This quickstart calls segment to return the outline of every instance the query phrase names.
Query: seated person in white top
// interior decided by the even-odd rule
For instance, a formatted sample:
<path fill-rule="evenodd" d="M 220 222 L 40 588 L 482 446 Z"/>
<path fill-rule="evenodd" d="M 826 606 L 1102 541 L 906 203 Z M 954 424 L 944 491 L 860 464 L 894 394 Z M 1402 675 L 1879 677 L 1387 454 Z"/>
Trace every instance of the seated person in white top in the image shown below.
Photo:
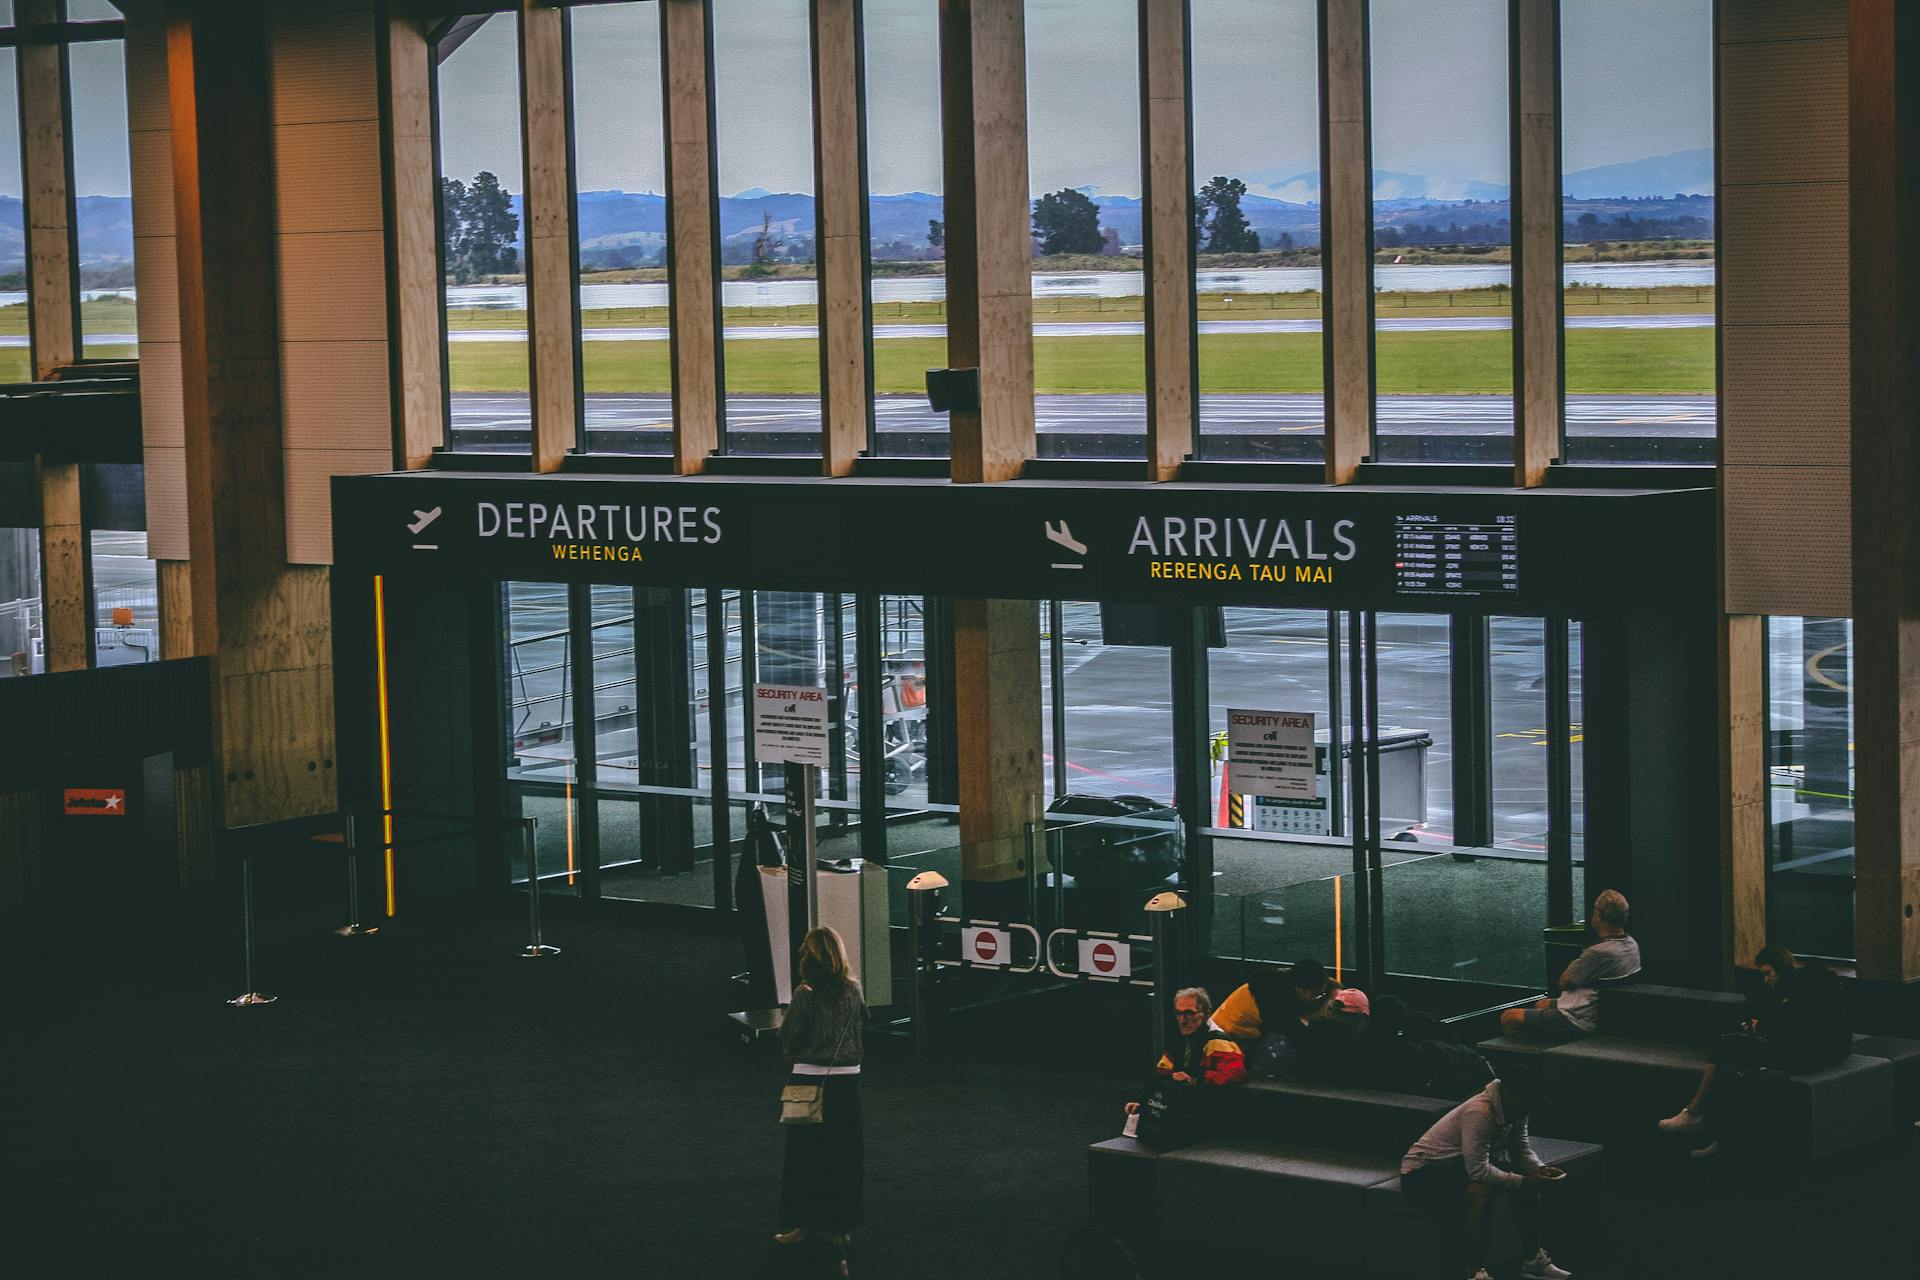
<path fill-rule="evenodd" d="M 1574 1040 L 1597 1030 L 1600 992 L 1597 984 L 1638 974 L 1641 966 L 1638 942 L 1627 932 L 1629 908 L 1626 898 L 1611 888 L 1597 895 L 1589 921 L 1598 941 L 1581 952 L 1560 977 L 1560 996 L 1539 1001 L 1531 1008 L 1505 1010 L 1500 1019 L 1504 1035 L 1523 1033 L 1564 1041 Z"/>
<path fill-rule="evenodd" d="M 1401 1192 L 1409 1202 L 1436 1216 L 1444 1229 L 1458 1222 L 1464 1227 L 1464 1271 L 1474 1280 L 1491 1280 L 1486 1265 L 1493 1196 L 1509 1194 L 1522 1239 L 1523 1261 L 1519 1275 L 1527 1280 L 1570 1280 L 1571 1273 L 1555 1265 L 1540 1244 L 1544 1214 L 1542 1191 L 1565 1176 L 1561 1169 L 1544 1165 L 1530 1144 L 1527 1120 L 1532 1089 L 1524 1076 L 1495 1080 L 1442 1117 L 1408 1150 L 1401 1163 Z"/>

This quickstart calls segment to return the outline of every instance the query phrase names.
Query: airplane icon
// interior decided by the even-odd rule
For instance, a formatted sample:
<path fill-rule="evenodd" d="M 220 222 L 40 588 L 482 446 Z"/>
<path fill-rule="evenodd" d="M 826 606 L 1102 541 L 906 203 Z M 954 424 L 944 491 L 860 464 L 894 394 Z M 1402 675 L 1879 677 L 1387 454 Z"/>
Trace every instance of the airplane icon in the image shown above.
<path fill-rule="evenodd" d="M 1088 551 L 1087 545 L 1074 538 L 1067 522 L 1063 520 L 1056 526 L 1052 521 L 1045 522 L 1046 535 L 1049 540 L 1070 550 L 1083 557 Z"/>
<path fill-rule="evenodd" d="M 442 515 L 443 507 L 436 507 L 428 511 L 414 510 L 415 520 L 408 523 L 409 532 L 417 535 Z"/>

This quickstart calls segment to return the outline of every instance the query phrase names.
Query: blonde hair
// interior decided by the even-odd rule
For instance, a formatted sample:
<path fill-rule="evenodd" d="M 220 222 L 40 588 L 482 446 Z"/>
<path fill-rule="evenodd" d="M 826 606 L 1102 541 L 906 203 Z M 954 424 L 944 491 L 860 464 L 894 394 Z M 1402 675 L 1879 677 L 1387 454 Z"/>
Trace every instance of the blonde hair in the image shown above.
<path fill-rule="evenodd" d="M 831 991 L 851 981 L 845 946 L 841 936 L 832 927 L 822 926 L 810 930 L 804 938 L 799 951 L 799 970 L 801 981 L 816 991 Z"/>

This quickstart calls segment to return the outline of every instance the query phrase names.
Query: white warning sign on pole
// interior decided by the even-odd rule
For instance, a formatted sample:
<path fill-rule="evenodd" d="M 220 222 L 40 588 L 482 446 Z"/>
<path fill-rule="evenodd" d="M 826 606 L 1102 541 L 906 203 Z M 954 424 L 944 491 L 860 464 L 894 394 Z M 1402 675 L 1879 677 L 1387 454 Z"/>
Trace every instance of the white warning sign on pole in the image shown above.
<path fill-rule="evenodd" d="M 1124 941 L 1102 938 L 1081 938 L 1078 943 L 1080 972 L 1097 977 L 1125 978 L 1131 975 L 1130 945 Z"/>
<path fill-rule="evenodd" d="M 756 758 L 762 762 L 826 766 L 829 762 L 829 731 L 827 689 L 815 687 L 757 684 L 754 688 L 752 723 Z"/>
<path fill-rule="evenodd" d="M 1310 800 L 1317 795 L 1317 769 L 1314 713 L 1229 709 L 1228 714 L 1228 754 L 1232 784 L 1237 792 L 1279 799 Z"/>
<path fill-rule="evenodd" d="M 971 965 L 982 966 L 1003 966 L 1011 964 L 1011 936 L 1008 931 L 987 927 L 967 927 L 962 930 L 962 958 Z"/>

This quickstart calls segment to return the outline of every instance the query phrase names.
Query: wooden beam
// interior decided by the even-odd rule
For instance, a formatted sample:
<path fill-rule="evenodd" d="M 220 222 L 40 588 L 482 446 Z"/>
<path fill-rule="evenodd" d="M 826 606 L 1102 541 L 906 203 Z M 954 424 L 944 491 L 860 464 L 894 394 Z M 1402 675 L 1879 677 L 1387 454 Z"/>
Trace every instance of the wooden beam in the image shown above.
<path fill-rule="evenodd" d="M 1326 476 L 1329 484 L 1351 484 L 1361 463 L 1371 454 L 1374 410 L 1369 39 L 1367 0 L 1320 0 L 1320 71 L 1322 102 L 1322 263 Z"/>
<path fill-rule="evenodd" d="M 980 370 L 981 406 L 977 413 L 954 412 L 949 419 L 953 478 L 957 482 L 989 482 L 1017 478 L 1035 450 L 1031 226 L 1028 174 L 1024 0 L 942 0 L 940 8 L 949 367 Z"/>
<path fill-rule="evenodd" d="M 576 443 L 581 410 L 578 370 L 578 296 L 574 284 L 574 198 L 571 171 L 571 103 L 568 68 L 566 16 L 563 10 L 525 0 L 518 15 L 524 176 L 525 258 L 522 277 L 526 280 L 532 427 L 532 466 L 538 473 L 558 470 Z"/>
<path fill-rule="evenodd" d="M 1721 863 L 1722 979 L 1731 984 L 1734 966 L 1748 964 L 1768 940 L 1766 828 L 1768 822 L 1765 618 L 1752 615 L 1723 615 L 1719 620 L 1720 839 Z"/>
<path fill-rule="evenodd" d="M 866 142 L 861 90 L 865 75 L 860 0 L 813 0 L 811 32 L 817 227 L 816 258 L 820 295 L 817 309 L 821 359 L 823 471 L 828 476 L 847 476 L 870 440 L 872 378 L 868 335 Z"/>
<path fill-rule="evenodd" d="M 92 665 L 93 654 L 89 560 L 81 501 L 80 464 L 42 462 L 38 467 L 41 505 L 41 576 L 46 670 L 50 672 L 82 670 Z"/>
<path fill-rule="evenodd" d="M 956 600 L 953 605 L 960 834 L 969 913 L 984 909 L 1003 919 L 994 909 L 1015 884 L 1024 889 L 1025 857 L 1024 824 L 1037 819 L 1044 805 L 1045 780 L 1042 755 L 1039 608 L 1034 601 Z"/>
<path fill-rule="evenodd" d="M 1182 463 L 1194 452 L 1198 425 L 1196 330 L 1194 312 L 1194 189 L 1189 42 L 1189 0 L 1139 0 L 1145 226 L 1144 250 L 1147 356 L 1147 455 L 1149 480 L 1174 480 Z"/>
<path fill-rule="evenodd" d="M 660 0 L 668 213 L 667 259 L 672 287 L 669 294 L 673 406 L 673 466 L 676 474 L 698 474 L 720 444 L 724 381 L 719 282 L 719 247 L 711 65 L 712 31 L 708 0 Z"/>
<path fill-rule="evenodd" d="M 1510 0 L 1509 27 L 1510 40 L 1513 304 L 1515 412 L 1515 486 L 1534 487 L 1544 484 L 1549 466 L 1560 458 L 1563 433 L 1563 331 L 1561 154 L 1559 123 L 1560 72 L 1559 0 Z"/>
<path fill-rule="evenodd" d="M 391 274 L 392 379 L 395 391 L 397 463 L 408 470 L 425 467 L 445 438 L 445 408 L 442 397 L 440 318 L 441 273 L 437 219 L 438 182 L 435 169 L 431 83 L 431 52 L 421 20 L 395 17 L 387 20 L 386 92 Z"/>
<path fill-rule="evenodd" d="M 1851 393 L 1853 648 L 1856 897 L 1854 938 L 1861 977 L 1897 983 L 1920 978 L 1920 469 L 1920 369 L 1911 357 L 1920 338 L 1920 253 L 1911 236 L 1920 190 L 1920 12 L 1896 0 L 1854 0 L 1850 7 Z"/>

